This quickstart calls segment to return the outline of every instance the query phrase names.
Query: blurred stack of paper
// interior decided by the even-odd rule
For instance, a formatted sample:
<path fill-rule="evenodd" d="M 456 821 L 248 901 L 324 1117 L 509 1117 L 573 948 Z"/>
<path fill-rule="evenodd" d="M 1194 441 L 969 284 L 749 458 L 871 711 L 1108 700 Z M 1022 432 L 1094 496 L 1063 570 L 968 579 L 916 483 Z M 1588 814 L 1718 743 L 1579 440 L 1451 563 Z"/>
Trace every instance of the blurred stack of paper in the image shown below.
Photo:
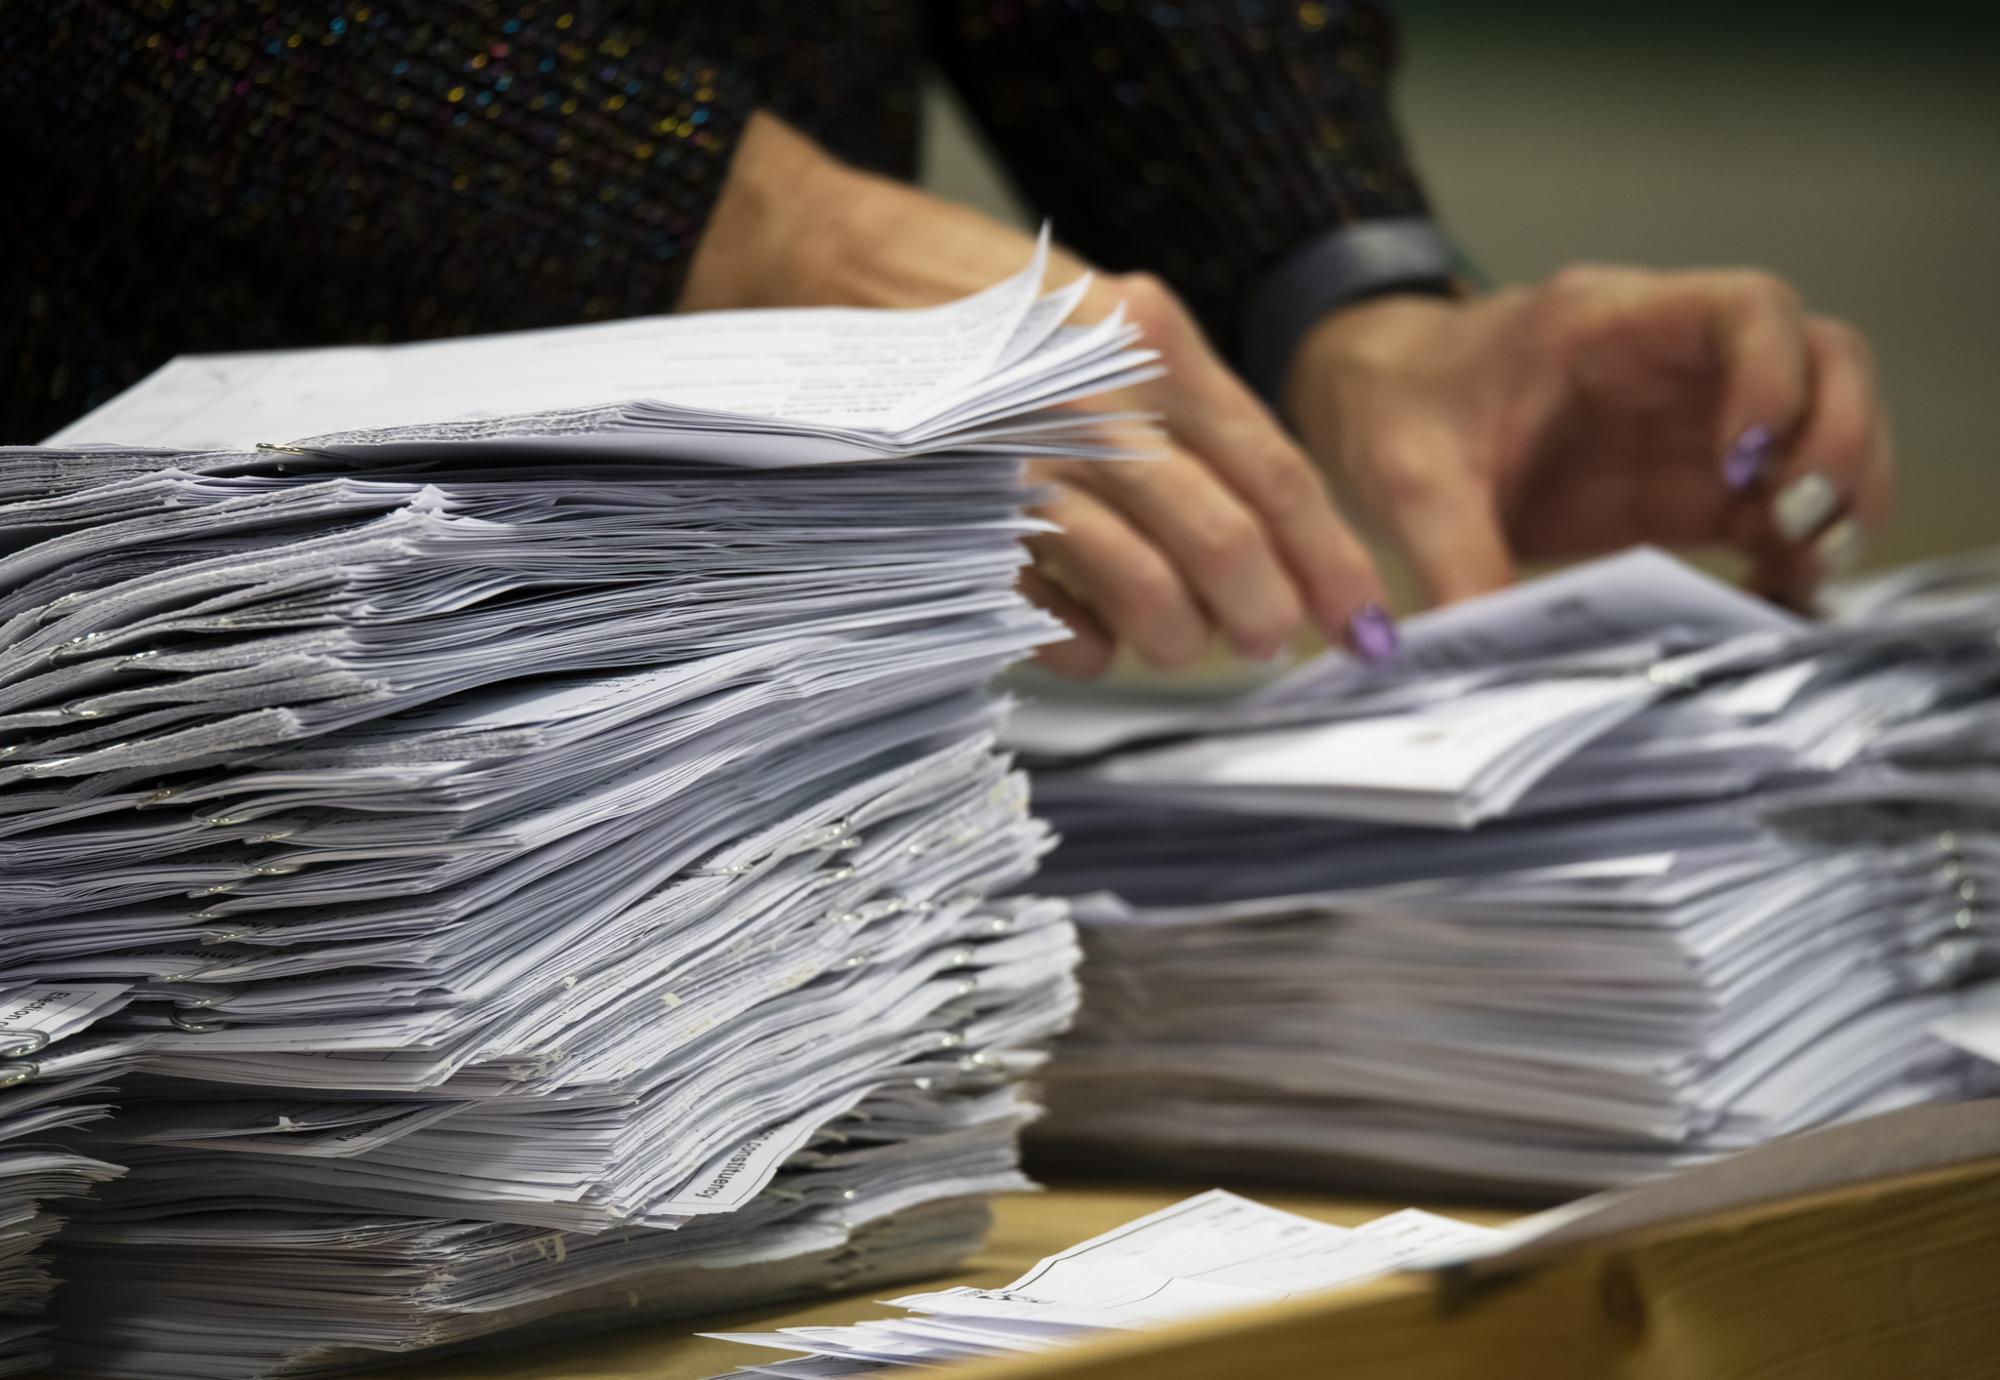
<path fill-rule="evenodd" d="M 1075 940 L 1062 904 L 988 898 L 1027 879 L 1048 840 L 994 740 L 990 676 L 1055 630 L 1012 592 L 1026 530 L 1020 453 L 1100 454 L 1085 414 L 1048 407 L 1150 369 L 1125 326 L 1064 327 L 1075 291 L 1037 300 L 1041 255 L 1025 274 L 961 304 L 919 313 L 785 313 L 653 322 L 436 345 L 181 362 L 64 435 L 69 444 L 133 431 L 169 449 L 16 451 L 0 465 L 0 930 L 12 972 L 41 983 L 95 981 L 130 989 L 90 1032 L 104 1055 L 131 1063 L 103 1151 L 130 1170 L 59 1238 L 61 1358 L 72 1373 L 133 1378 L 286 1375 L 513 1330 L 564 1328 L 932 1269 L 977 1241 L 986 1193 L 1018 1187 L 1016 1134 L 1032 1110 L 1013 1089 L 1073 1009 Z M 343 434 L 260 451 L 176 449 L 326 427 Z"/>
<path fill-rule="evenodd" d="M 108 1109 L 107 1079 L 120 1069 L 116 1054 L 77 1037 L 95 1019 L 124 1005 L 128 988 L 117 984 L 39 985 L 17 981 L 8 972 L 15 958 L 10 948 L 0 949 L 0 1377 L 43 1369 L 53 1357 L 49 1322 L 44 1315 L 53 1284 L 46 1247 L 63 1222 L 48 1203 L 76 1197 L 121 1172 L 116 1167 L 79 1154 L 60 1143 L 72 1129 L 102 1117 Z"/>
<path fill-rule="evenodd" d="M 1334 1226 L 1213 1189 L 1052 1255 L 1000 1290 L 958 1287 L 888 1301 L 919 1316 L 844 1326 L 788 1328 L 768 1333 L 714 1333 L 715 1338 L 808 1355 L 812 1359 L 759 1365 L 732 1374 L 826 1380 L 969 1359 L 1057 1350 L 1104 1331 L 1140 1328 L 1349 1285 L 1394 1270 L 1420 1267 L 1429 1257 L 1487 1250 L 1500 1232 L 1415 1210 L 1396 1212 L 1351 1229 Z"/>
<path fill-rule="evenodd" d="M 1797 622 L 1649 551 L 1638 551 L 1411 621 L 1402 664 L 1379 672 L 1330 656 L 1256 696 L 1166 727 L 1149 708 L 1124 738 L 1101 715 L 1085 735 L 1046 705 L 1018 728 L 1025 747 L 1044 749 L 1036 801 L 1065 838 L 1037 886 L 1075 896 L 1087 942 L 1085 1015 L 1052 1070 L 1050 1140 L 1074 1150 L 1346 1175 L 1361 1180 L 1545 1194 L 1619 1183 L 1818 1123 L 1981 1089 L 1987 1075 L 1929 1030 L 2000 957 L 1989 904 L 2000 878 L 2000 595 L 1965 561 L 1850 593 L 1836 622 Z"/>

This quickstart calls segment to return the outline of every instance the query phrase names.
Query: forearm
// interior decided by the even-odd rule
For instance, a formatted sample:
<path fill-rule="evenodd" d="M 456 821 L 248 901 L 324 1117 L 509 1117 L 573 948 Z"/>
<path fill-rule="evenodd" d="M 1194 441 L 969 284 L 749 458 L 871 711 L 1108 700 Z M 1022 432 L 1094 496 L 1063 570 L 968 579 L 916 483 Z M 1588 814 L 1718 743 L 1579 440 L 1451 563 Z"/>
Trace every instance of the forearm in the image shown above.
<path fill-rule="evenodd" d="M 975 0 L 952 0 L 933 8 L 933 47 L 1036 206 L 1053 217 L 1058 233 L 1090 259 L 1114 270 L 1141 268 L 1161 275 L 1183 295 L 1218 344 L 1234 354 L 1242 349 L 1242 313 L 1257 282 L 1286 255 L 1325 231 L 1367 220 L 1423 214 L 1424 200 L 1389 113 L 1385 89 L 1395 58 L 1392 26 L 1367 0 L 1300 7 L 1268 0 L 1193 0 L 1168 7 L 1136 3 L 1116 10 L 1027 0 L 1000 19 Z"/>
<path fill-rule="evenodd" d="M 780 305 L 921 306 L 961 297 L 1019 270 L 1032 250 L 1033 238 L 972 209 L 939 199 L 902 183 L 847 166 L 778 118 L 760 111 L 748 122 L 691 271 L 680 305 L 687 310 Z M 1073 255 L 1058 249 L 1052 258 L 1051 286 L 1072 279 L 1084 266 Z"/>

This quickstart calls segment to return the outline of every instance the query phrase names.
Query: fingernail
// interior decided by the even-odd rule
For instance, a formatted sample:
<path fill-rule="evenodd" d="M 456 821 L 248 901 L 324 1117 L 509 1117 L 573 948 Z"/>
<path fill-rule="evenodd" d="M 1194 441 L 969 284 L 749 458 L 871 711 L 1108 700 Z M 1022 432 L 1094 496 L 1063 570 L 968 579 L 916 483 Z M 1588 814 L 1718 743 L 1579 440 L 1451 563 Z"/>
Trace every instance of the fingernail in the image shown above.
<path fill-rule="evenodd" d="M 1780 533 L 1788 540 L 1796 543 L 1815 533 L 1834 512 L 1838 504 L 1838 492 L 1830 481 L 1820 474 L 1807 474 L 1792 482 L 1777 495 L 1773 505 L 1773 518 Z"/>
<path fill-rule="evenodd" d="M 1361 659 L 1372 664 L 1382 664 L 1394 658 L 1399 651 L 1400 643 L 1393 618 L 1379 605 L 1372 602 L 1361 607 L 1349 619 L 1347 640 L 1350 647 Z"/>
<path fill-rule="evenodd" d="M 1723 458 L 1722 471 L 1726 487 L 1733 492 L 1740 492 L 1750 487 L 1764 472 L 1768 464 L 1774 438 L 1769 428 L 1760 422 L 1744 429 Z"/>
<path fill-rule="evenodd" d="M 1857 522 L 1851 518 L 1844 518 L 1830 526 L 1814 543 L 1814 552 L 1821 569 L 1829 575 L 1842 575 L 1850 572 L 1858 565 L 1865 545 L 1865 538 Z"/>

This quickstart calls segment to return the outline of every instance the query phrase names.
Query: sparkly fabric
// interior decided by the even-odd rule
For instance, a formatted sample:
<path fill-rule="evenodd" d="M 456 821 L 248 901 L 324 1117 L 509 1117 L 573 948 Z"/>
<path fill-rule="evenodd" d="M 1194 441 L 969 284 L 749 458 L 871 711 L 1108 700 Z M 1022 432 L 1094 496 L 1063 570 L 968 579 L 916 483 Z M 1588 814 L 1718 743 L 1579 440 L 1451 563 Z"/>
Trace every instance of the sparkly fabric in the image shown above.
<path fill-rule="evenodd" d="M 1262 266 L 1318 228 L 1422 208 L 1383 103 L 1391 34 L 1374 5 L 1142 0 L 713 0 L 304 4 L 293 0 L 38 0 L 0 5 L 0 109 L 14 166 L 0 246 L 8 282 L 0 352 L 0 442 L 34 441 L 179 353 L 428 337 L 670 310 L 748 112 L 771 108 L 853 163 L 903 177 L 915 169 L 918 67 L 931 55 L 964 92 L 1024 189 L 1069 243 L 1111 268 L 1148 267 L 1177 284 L 1224 342 L 1245 286 Z"/>

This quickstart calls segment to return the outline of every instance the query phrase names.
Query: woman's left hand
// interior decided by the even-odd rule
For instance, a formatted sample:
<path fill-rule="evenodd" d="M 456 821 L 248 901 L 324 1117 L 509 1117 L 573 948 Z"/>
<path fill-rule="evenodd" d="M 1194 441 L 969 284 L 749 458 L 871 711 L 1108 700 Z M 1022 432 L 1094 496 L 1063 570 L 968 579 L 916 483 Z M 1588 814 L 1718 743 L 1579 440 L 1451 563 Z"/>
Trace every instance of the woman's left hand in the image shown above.
<path fill-rule="evenodd" d="M 1287 407 L 1311 453 L 1403 551 L 1433 602 L 1450 602 L 1508 582 L 1516 560 L 1570 558 L 1643 542 L 1679 547 L 1727 544 L 1750 558 L 1753 586 L 1787 602 L 1806 603 L 1821 579 L 1846 567 L 1891 507 L 1892 447 L 1866 344 L 1851 325 L 1806 314 L 1789 285 L 1757 271 L 1657 272 L 1572 266 L 1537 286 L 1458 301 L 1399 295 L 1367 302 L 1329 316 L 1302 341 L 1287 378 Z"/>

